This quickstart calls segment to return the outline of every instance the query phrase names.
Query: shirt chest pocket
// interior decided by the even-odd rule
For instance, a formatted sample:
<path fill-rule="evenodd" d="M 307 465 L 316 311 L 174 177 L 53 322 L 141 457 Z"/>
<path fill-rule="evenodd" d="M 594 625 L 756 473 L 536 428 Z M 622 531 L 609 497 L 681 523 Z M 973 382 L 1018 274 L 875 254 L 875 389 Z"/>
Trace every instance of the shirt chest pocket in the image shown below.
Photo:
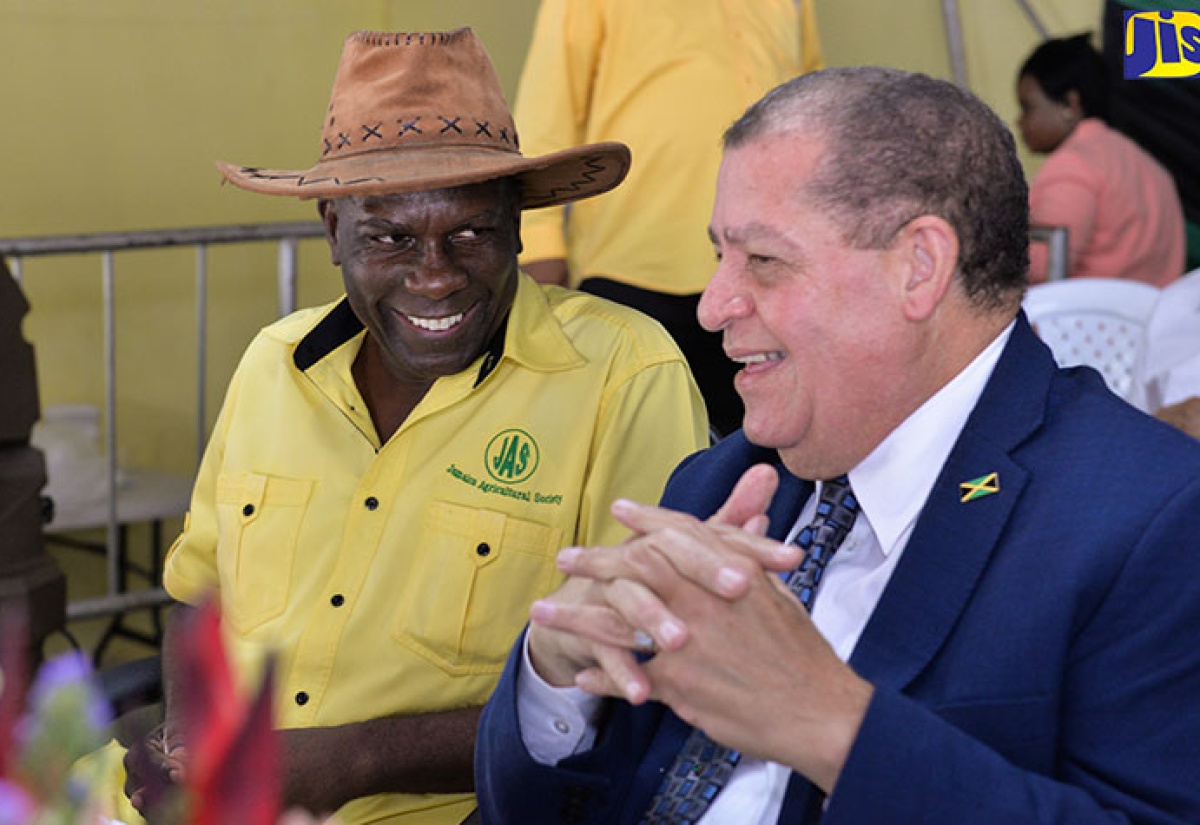
<path fill-rule="evenodd" d="M 434 501 L 426 512 L 413 571 L 403 586 L 393 632 L 398 641 L 452 675 L 500 673 L 514 640 L 526 622 L 530 603 L 553 588 L 562 579 L 555 566 L 555 556 L 561 545 L 562 529 L 508 516 L 503 513 Z"/>
<path fill-rule="evenodd" d="M 218 560 L 223 615 L 238 631 L 245 633 L 282 614 L 287 605 L 297 544 L 314 481 L 256 474 L 237 474 L 219 476 L 217 487 L 217 509 L 219 533 Z"/>

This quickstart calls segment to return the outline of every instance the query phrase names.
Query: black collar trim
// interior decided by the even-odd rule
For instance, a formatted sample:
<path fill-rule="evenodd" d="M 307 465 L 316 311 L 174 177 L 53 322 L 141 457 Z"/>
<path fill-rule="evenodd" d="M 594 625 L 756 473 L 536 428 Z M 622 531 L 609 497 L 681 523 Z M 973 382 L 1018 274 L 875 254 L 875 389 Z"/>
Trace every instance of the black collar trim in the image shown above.
<path fill-rule="evenodd" d="M 505 350 L 506 335 L 510 314 L 506 314 L 504 319 L 496 330 L 488 344 L 485 355 L 473 388 L 480 386 L 499 364 Z"/>
<path fill-rule="evenodd" d="M 296 367 L 304 372 L 362 331 L 363 325 L 351 309 L 347 299 L 343 298 L 299 343 L 294 352 L 293 359 Z"/>

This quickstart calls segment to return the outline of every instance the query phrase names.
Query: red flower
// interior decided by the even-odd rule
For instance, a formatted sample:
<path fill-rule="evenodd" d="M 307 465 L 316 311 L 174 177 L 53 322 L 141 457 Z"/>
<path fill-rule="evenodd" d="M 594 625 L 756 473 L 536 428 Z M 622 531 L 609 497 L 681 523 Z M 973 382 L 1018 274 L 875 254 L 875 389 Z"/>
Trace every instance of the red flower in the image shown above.
<path fill-rule="evenodd" d="M 184 656 L 180 657 L 181 709 L 180 721 L 189 759 L 185 782 L 190 792 L 188 825 L 275 825 L 278 819 L 282 782 L 279 748 L 272 717 L 273 679 L 269 665 L 254 700 L 246 703 L 236 688 L 222 642 L 218 609 L 211 600 L 197 609 L 189 626 L 182 627 Z"/>

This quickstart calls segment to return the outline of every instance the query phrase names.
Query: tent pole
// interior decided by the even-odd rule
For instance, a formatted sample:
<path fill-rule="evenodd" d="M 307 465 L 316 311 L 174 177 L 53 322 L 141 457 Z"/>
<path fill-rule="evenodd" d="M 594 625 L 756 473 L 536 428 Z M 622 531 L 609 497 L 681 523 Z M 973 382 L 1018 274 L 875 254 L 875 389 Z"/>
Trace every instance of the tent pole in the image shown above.
<path fill-rule="evenodd" d="M 948 51 L 950 59 L 954 82 L 964 89 L 969 88 L 967 76 L 961 24 L 959 16 L 957 0 L 942 0 L 942 9 L 946 32 Z"/>
<path fill-rule="evenodd" d="M 1032 25 L 1037 31 L 1041 39 L 1045 40 L 1049 38 L 1049 32 L 1027 0 L 1015 0 L 1022 9 Z"/>

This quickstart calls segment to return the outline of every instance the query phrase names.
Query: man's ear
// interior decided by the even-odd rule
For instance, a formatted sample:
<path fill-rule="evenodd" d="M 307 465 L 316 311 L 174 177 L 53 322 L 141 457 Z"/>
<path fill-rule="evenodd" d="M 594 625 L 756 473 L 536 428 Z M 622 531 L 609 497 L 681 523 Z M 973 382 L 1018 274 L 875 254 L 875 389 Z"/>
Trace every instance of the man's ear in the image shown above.
<path fill-rule="evenodd" d="M 339 256 L 337 240 L 338 214 L 336 205 L 331 199 L 319 199 L 317 205 L 319 215 L 324 225 L 325 236 L 331 252 L 331 261 L 334 266 L 340 266 L 341 262 Z"/>
<path fill-rule="evenodd" d="M 914 321 L 922 321 L 930 317 L 940 304 L 954 280 L 958 268 L 959 246 L 957 234 L 947 221 L 934 215 L 922 215 L 909 222 L 898 232 L 892 248 L 904 268 L 901 286 L 901 297 L 906 319 Z"/>

